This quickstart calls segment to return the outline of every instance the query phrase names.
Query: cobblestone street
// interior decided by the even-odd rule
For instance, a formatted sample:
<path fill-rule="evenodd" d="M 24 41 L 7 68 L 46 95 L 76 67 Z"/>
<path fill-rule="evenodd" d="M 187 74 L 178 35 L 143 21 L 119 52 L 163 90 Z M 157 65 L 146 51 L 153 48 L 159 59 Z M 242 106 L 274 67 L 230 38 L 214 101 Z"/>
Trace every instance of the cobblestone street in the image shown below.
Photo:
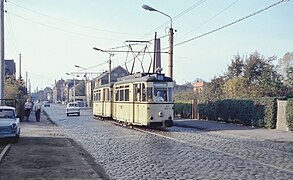
<path fill-rule="evenodd" d="M 80 118 L 79 116 L 66 117 L 64 106 L 55 105 L 45 110 L 51 119 L 51 120 L 62 127 L 67 135 L 78 143 L 93 156 L 97 163 L 103 166 L 107 174 L 114 179 L 291 179 L 293 176 L 293 145 L 289 142 L 277 142 L 240 137 L 222 133 L 215 131 L 204 131 L 192 128 L 173 127 L 166 131 L 153 131 L 147 132 L 131 129 L 117 125 L 107 121 L 96 120 L 92 118 L 91 109 L 82 110 Z"/>

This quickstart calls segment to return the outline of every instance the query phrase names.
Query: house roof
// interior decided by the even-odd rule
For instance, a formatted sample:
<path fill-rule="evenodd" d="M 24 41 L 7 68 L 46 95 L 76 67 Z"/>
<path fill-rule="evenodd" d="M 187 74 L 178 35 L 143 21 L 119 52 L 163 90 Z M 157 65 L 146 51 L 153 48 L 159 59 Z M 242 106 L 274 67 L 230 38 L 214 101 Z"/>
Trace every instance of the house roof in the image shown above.
<path fill-rule="evenodd" d="M 106 71 L 104 72 L 92 80 L 94 80 L 101 79 L 106 76 L 108 76 L 108 71 Z M 121 68 L 126 71 L 123 67 L 119 66 L 116 67 L 112 69 L 111 68 L 111 72 L 113 72 L 117 70 L 117 69 L 121 69 Z"/>

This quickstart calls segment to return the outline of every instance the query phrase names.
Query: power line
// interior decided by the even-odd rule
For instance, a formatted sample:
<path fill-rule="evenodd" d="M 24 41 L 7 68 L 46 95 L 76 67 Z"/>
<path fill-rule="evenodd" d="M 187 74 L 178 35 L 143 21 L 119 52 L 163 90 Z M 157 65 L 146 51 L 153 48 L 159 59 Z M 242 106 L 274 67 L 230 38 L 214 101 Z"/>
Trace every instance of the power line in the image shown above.
<path fill-rule="evenodd" d="M 110 49 L 110 50 L 119 49 L 127 47 L 129 47 L 129 45 L 122 45 L 124 46 L 119 46 L 111 48 Z M 156 39 L 161 39 L 169 36 L 169 34 L 166 35 L 162 36 L 161 36 Z M 139 42 L 137 43 L 131 44 L 134 45 L 138 45 L 143 43 Z M 154 39 L 149 39 L 151 40 L 147 40 L 150 42 L 154 41 Z"/>
<path fill-rule="evenodd" d="M 49 28 L 53 29 L 67 33 L 73 34 L 85 37 L 99 39 L 115 41 L 117 41 L 121 42 L 121 40 L 112 39 L 100 37 L 89 35 L 81 33 L 70 31 L 57 27 L 45 24 L 28 18 L 18 15 L 14 13 L 6 11 L 8 12 L 5 13 L 8 13 L 14 16 L 27 21 L 32 22 L 39 25 Z"/>
<path fill-rule="evenodd" d="M 289 0 L 282 0 L 280 1 L 262 9 L 254 13 L 239 19 L 223 26 L 211 31 L 205 33 L 185 41 L 175 44 L 174 47 L 177 46 L 187 43 L 196 39 L 198 39 L 205 36 L 213 33 L 228 27 L 242 21 L 258 14 L 275 6 L 284 2 L 291 1 Z M 164 48 L 161 50 L 163 50 L 168 48 Z"/>
<path fill-rule="evenodd" d="M 20 52 L 17 46 L 16 39 L 15 37 L 14 39 L 14 34 L 15 34 L 13 30 L 13 29 L 10 17 L 8 14 L 6 17 L 6 21 L 4 22 L 7 22 L 7 28 L 10 33 L 10 34 L 12 41 L 13 46 L 16 52 L 18 53 Z M 6 2 L 6 4 L 6 10 L 8 7 Z"/>
<path fill-rule="evenodd" d="M 122 34 L 137 34 L 135 33 L 131 33 L 123 32 L 113 31 L 109 30 L 101 29 L 94 27 L 81 24 L 74 23 L 60 18 L 55 17 L 39 12 L 25 7 L 17 4 L 10 1 L 8 1 L 8 3 L 13 4 L 13 5 L 26 10 L 28 11 L 39 15 L 44 16 L 51 19 L 61 22 L 76 26 L 89 29 L 94 30 L 105 32 L 111 33 Z"/>
<path fill-rule="evenodd" d="M 189 34 L 194 31 L 198 29 L 206 24 L 221 14 L 227 10 L 239 1 L 240 0 L 236 0 L 234 1 L 222 10 L 210 18 L 206 21 L 202 23 L 194 29 L 184 35 L 185 37 L 188 33 Z"/>
<path fill-rule="evenodd" d="M 199 6 L 208 0 L 200 0 L 198 1 L 194 4 L 177 15 L 172 18 L 174 20 L 178 19 L 179 18 L 187 13 L 193 9 Z M 170 22 L 168 21 L 166 21 L 166 22 L 157 27 L 143 36 L 142 39 L 143 39 L 159 29 L 160 29 L 165 26 Z"/>

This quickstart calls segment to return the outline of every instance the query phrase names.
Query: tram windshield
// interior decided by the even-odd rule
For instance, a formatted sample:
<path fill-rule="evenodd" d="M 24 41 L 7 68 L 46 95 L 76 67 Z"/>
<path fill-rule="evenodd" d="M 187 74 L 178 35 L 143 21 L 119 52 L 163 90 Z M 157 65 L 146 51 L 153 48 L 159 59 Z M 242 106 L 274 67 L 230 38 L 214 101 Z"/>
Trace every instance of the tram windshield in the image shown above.
<path fill-rule="evenodd" d="M 157 103 L 164 102 L 172 102 L 172 91 L 168 89 L 170 89 L 171 88 L 167 88 L 167 84 L 163 83 L 155 83 L 154 86 L 153 97 L 153 101 Z"/>
<path fill-rule="evenodd" d="M 155 88 L 154 91 L 154 99 L 153 97 L 154 102 L 167 102 L 167 89 L 161 89 Z"/>

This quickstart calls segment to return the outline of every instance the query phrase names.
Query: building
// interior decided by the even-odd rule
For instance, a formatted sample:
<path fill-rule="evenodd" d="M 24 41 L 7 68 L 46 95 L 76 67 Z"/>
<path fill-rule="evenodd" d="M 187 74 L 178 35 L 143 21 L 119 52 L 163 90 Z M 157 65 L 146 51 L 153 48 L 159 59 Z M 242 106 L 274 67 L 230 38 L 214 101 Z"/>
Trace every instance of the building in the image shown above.
<path fill-rule="evenodd" d="M 87 103 L 91 106 L 92 105 L 93 97 L 93 89 L 98 86 L 102 85 L 109 84 L 109 75 L 108 71 L 105 71 L 98 76 L 92 80 L 87 82 L 86 87 L 87 85 L 86 95 L 87 99 Z M 116 82 L 117 82 L 117 79 L 125 76 L 129 74 L 127 70 L 120 66 L 114 67 L 116 68 L 111 69 L 111 83 Z"/>
<path fill-rule="evenodd" d="M 66 103 L 71 102 L 77 101 L 86 102 L 85 93 L 85 82 L 84 80 L 70 79 L 68 80 L 67 80 L 65 84 L 66 88 L 65 89 Z"/>
<path fill-rule="evenodd" d="M 123 67 L 119 66 L 116 67 L 111 70 L 111 82 L 117 82 L 117 79 L 121 77 L 125 76 L 129 74 Z M 107 84 L 109 83 L 108 78 L 109 80 L 109 75 L 108 71 L 105 71 L 105 72 L 101 74 L 97 77 L 92 80 L 94 83 L 94 87 L 102 85 Z"/>
<path fill-rule="evenodd" d="M 43 99 L 48 101 L 51 102 L 53 101 L 53 91 L 50 87 L 46 87 L 43 91 L 44 95 L 45 98 Z"/>
<path fill-rule="evenodd" d="M 14 60 L 5 60 L 5 76 L 14 76 L 15 78 L 16 68 Z"/>
<path fill-rule="evenodd" d="M 195 80 L 193 84 L 193 90 L 196 94 L 197 95 L 201 95 L 203 93 L 206 86 L 206 82 L 203 80 L 199 78 L 195 79 Z"/>
<path fill-rule="evenodd" d="M 57 103 L 61 103 L 65 101 L 66 100 L 66 96 L 64 95 L 66 95 L 65 90 L 66 88 L 65 83 L 65 79 L 64 81 L 61 77 L 61 80 L 55 81 L 55 83 L 53 89 L 53 102 Z"/>

